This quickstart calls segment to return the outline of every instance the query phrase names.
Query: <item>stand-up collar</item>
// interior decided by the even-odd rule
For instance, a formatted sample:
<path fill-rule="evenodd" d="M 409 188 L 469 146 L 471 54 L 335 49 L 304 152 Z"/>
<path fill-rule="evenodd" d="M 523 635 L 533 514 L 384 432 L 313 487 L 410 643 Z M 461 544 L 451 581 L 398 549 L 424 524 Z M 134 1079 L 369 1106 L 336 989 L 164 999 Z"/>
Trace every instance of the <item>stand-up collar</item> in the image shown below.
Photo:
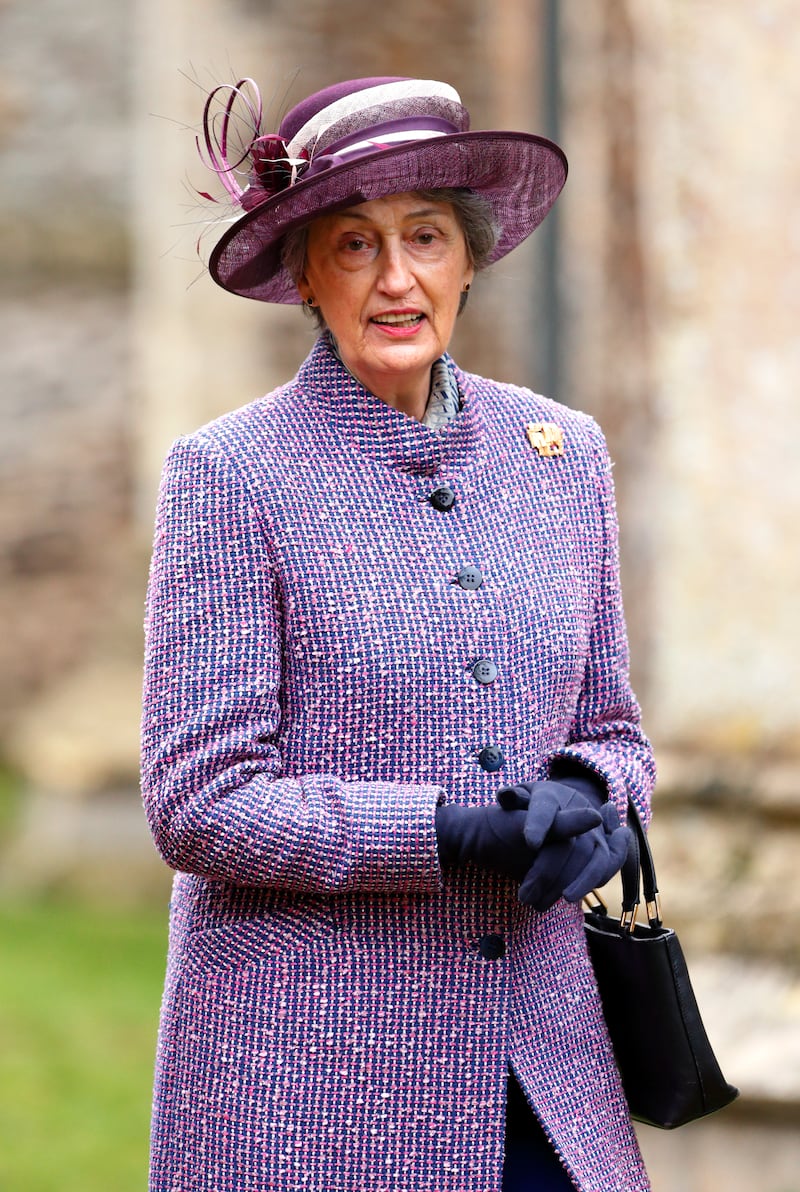
<path fill-rule="evenodd" d="M 347 442 L 364 455 L 399 470 L 422 475 L 433 475 L 441 469 L 449 470 L 466 462 L 475 452 L 483 437 L 484 425 L 480 398 L 448 356 L 444 358 L 455 374 L 463 400 L 461 411 L 445 425 L 434 430 L 406 414 L 391 407 L 370 392 L 348 372 L 323 336 L 316 344 L 298 374 L 297 383 L 303 397 L 318 406 L 320 419 L 326 424 L 324 432 L 336 442 Z"/>

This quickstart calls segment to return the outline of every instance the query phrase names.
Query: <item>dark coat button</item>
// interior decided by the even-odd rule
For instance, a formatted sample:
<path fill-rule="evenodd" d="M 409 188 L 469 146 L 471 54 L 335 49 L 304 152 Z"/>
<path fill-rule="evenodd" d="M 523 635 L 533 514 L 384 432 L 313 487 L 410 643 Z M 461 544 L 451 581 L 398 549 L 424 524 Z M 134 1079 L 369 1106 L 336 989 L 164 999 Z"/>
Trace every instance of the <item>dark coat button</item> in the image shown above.
<path fill-rule="evenodd" d="M 429 497 L 429 501 L 434 508 L 442 512 L 450 510 L 453 506 L 455 502 L 455 494 L 452 488 L 447 485 L 443 485 L 432 492 Z"/>
<path fill-rule="evenodd" d="M 487 934 L 479 939 L 479 950 L 483 958 L 489 960 L 494 960 L 502 958 L 505 954 L 506 948 L 505 942 L 501 936 L 496 934 Z"/>
<path fill-rule="evenodd" d="M 474 665 L 472 669 L 472 674 L 474 678 L 479 684 L 488 685 L 496 680 L 498 673 L 496 665 L 490 659 L 480 659 Z"/>
<path fill-rule="evenodd" d="M 461 568 L 456 577 L 457 582 L 463 590 L 475 590 L 479 588 L 484 580 L 480 569 L 475 566 L 466 565 Z"/>
<path fill-rule="evenodd" d="M 479 764 L 483 770 L 490 773 L 494 773 L 500 770 L 504 766 L 505 759 L 501 749 L 497 746 L 485 746 L 478 754 L 478 760 Z"/>

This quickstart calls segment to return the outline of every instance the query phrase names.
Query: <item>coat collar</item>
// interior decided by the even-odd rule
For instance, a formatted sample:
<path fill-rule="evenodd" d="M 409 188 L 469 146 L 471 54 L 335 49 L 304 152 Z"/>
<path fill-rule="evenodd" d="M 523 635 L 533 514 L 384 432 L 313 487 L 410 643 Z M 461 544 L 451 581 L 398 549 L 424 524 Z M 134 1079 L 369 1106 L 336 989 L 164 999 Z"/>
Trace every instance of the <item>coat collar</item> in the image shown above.
<path fill-rule="evenodd" d="M 441 470 L 450 470 L 464 464 L 475 452 L 484 438 L 484 415 L 480 398 L 469 377 L 458 369 L 449 357 L 444 358 L 456 377 L 463 403 L 461 411 L 444 426 L 434 429 L 389 406 L 361 385 L 342 364 L 323 335 L 317 342 L 299 372 L 296 381 L 302 396 L 313 404 L 318 419 L 326 424 L 320 432 L 332 437 L 334 443 L 346 442 L 361 453 L 387 466 L 418 475 L 434 475 Z"/>

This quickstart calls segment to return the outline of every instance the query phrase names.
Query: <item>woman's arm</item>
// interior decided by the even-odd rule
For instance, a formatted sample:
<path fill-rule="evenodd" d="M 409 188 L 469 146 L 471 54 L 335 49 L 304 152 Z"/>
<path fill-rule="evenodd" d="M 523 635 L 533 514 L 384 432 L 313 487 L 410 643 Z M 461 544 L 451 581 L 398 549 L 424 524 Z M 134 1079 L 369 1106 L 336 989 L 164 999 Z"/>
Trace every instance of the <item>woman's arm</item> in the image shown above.
<path fill-rule="evenodd" d="M 334 892 L 346 890 L 432 891 L 441 885 L 435 831 L 435 807 L 442 790 L 436 786 L 378 782 L 345 782 L 333 774 L 285 775 L 275 742 L 281 720 L 282 614 L 267 533 L 234 464 L 215 444 L 194 438 L 178 441 L 167 458 L 160 491 L 146 612 L 146 647 L 142 741 L 142 786 L 146 813 L 158 850 L 172 868 L 247 885 L 266 885 L 296 890 Z"/>
<path fill-rule="evenodd" d="M 604 780 L 624 822 L 629 793 L 647 822 L 650 814 L 650 798 L 655 780 L 655 765 L 651 746 L 641 729 L 640 710 L 629 681 L 629 653 L 620 586 L 618 528 L 610 460 L 600 429 L 591 424 L 596 437 L 597 489 L 602 515 L 603 553 L 585 676 L 568 739 L 564 747 L 549 757 L 549 768 L 554 777 L 564 772 L 564 766 L 577 763 L 598 774 Z"/>

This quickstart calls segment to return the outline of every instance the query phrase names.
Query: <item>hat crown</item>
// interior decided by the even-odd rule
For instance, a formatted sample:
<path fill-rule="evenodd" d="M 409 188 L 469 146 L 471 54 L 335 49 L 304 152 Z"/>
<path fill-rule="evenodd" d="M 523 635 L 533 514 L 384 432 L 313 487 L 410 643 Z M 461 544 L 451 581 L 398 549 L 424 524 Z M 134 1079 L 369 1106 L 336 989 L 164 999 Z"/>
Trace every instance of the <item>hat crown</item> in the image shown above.
<path fill-rule="evenodd" d="M 399 82 L 407 82 L 407 79 L 400 77 L 377 77 L 343 81 L 326 87 L 297 103 L 284 117 L 280 124 L 279 133 L 286 140 L 292 140 L 304 125 L 326 107 L 349 95 L 371 88 Z"/>
<path fill-rule="evenodd" d="M 305 153 L 312 157 L 333 144 L 358 134 L 368 137 L 373 130 L 398 122 L 429 121 L 443 121 L 452 133 L 468 131 L 469 127 L 469 114 L 462 104 L 458 92 L 448 84 L 432 80 L 386 77 L 353 80 L 332 85 L 307 98 L 290 111 L 281 123 L 279 135 L 287 142 L 289 156 L 297 157 Z"/>

